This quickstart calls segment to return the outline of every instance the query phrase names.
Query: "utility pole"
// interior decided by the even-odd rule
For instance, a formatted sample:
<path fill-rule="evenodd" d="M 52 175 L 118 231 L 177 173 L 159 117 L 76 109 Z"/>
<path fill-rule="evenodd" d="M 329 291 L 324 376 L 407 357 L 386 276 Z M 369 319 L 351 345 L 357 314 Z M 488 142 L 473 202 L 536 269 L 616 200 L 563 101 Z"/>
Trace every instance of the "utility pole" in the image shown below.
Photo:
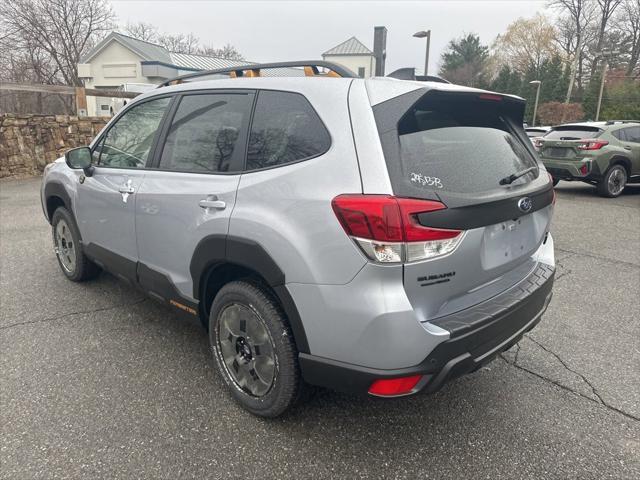
<path fill-rule="evenodd" d="M 617 51 L 602 51 L 598 53 L 598 56 L 602 56 L 604 60 L 601 82 L 600 86 L 596 112 L 595 121 L 598 121 L 600 113 L 604 87 L 605 83 L 608 66 L 608 58 L 621 52 Z"/>
<path fill-rule="evenodd" d="M 600 86 L 596 112 L 595 121 L 598 121 L 599 119 L 600 112 L 603 93 L 605 83 L 607 68 L 608 70 L 608 60 L 605 56 L 604 61 L 602 75 L 601 82 Z"/>
<path fill-rule="evenodd" d="M 579 35 L 576 51 L 575 57 L 571 67 L 569 83 L 566 96 L 565 103 L 565 107 L 570 101 L 571 95 L 580 56 L 581 56 L 582 44 L 582 35 Z M 564 123 L 566 114 L 566 106 L 562 111 L 561 123 Z"/>
<path fill-rule="evenodd" d="M 532 124 L 535 128 L 536 117 L 539 98 L 540 89 L 542 81 L 538 80 L 534 80 L 529 82 L 532 85 L 537 85 L 536 95 L 535 99 L 533 115 Z"/>

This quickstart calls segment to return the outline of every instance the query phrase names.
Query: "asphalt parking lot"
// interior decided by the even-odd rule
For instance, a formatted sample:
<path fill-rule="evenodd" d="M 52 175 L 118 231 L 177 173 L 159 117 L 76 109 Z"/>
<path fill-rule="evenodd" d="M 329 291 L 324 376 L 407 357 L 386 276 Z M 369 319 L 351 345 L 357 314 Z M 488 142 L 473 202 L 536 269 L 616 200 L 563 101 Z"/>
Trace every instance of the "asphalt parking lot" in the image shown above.
<path fill-rule="evenodd" d="M 198 322 L 185 320 L 106 274 L 87 284 L 71 284 L 60 272 L 52 249 L 49 227 L 42 214 L 38 194 L 40 180 L 0 181 L 0 479 L 56 478 L 522 478 L 640 479 L 640 186 L 630 186 L 621 198 L 610 200 L 596 196 L 595 189 L 580 184 L 560 183 L 553 229 L 558 266 L 554 298 L 542 323 L 513 349 L 481 371 L 455 381 L 435 395 L 388 401 L 352 397 L 324 391 L 283 419 L 267 421 L 248 415 L 230 400 L 208 354 L 207 335 Z"/>

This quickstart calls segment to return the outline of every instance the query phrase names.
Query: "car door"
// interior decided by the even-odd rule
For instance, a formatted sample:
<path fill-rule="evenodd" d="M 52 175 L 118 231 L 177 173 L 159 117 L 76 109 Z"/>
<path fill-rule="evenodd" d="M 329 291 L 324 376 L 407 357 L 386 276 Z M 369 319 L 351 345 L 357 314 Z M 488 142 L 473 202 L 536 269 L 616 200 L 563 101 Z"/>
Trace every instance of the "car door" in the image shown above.
<path fill-rule="evenodd" d="M 89 176 L 81 175 L 77 191 L 76 208 L 76 215 L 85 250 L 89 255 L 115 274 L 130 280 L 135 280 L 136 263 L 138 258 L 135 230 L 135 214 L 136 194 L 145 174 L 145 169 L 158 134 L 163 117 L 171 100 L 170 96 L 148 100 L 132 106 L 111 125 L 94 147 L 92 154 L 94 159 L 93 173 Z"/>
<path fill-rule="evenodd" d="M 629 151 L 629 155 L 632 163 L 631 170 L 631 175 L 640 175 L 640 126 L 632 126 L 634 127 L 629 127 L 622 130 L 624 136 L 620 137 L 621 142 L 625 150 Z"/>
<path fill-rule="evenodd" d="M 166 124 L 155 157 L 153 169 L 147 171 L 144 181 L 137 194 L 136 213 L 136 228 L 140 262 L 138 274 L 141 285 L 152 293 L 174 304 L 173 297 L 190 301 L 195 297 L 190 269 L 190 264 L 197 246 L 205 238 L 216 239 L 223 257 L 230 216 L 235 204 L 236 193 L 244 160 L 248 127 L 254 96 L 254 91 L 220 91 L 183 93 L 178 97 L 170 115 L 171 121 Z"/>

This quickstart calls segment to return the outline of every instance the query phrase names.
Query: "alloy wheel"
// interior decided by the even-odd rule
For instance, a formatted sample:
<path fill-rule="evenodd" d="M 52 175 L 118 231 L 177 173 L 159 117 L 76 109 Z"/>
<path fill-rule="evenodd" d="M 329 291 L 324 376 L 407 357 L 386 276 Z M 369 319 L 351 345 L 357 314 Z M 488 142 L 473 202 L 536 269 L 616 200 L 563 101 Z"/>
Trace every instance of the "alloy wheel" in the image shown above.
<path fill-rule="evenodd" d="M 277 365 L 272 338 L 262 320 L 254 310 L 242 304 L 232 303 L 224 308 L 219 317 L 217 336 L 218 347 L 224 367 L 237 388 L 254 397 L 261 397 L 267 394 L 273 386 L 276 375 Z"/>
<path fill-rule="evenodd" d="M 66 271 L 70 273 L 75 272 L 76 262 L 76 246 L 70 229 L 65 220 L 62 219 L 58 221 L 55 229 L 54 238 L 55 251 L 61 264 Z"/>
<path fill-rule="evenodd" d="M 624 169 L 619 167 L 613 169 L 608 179 L 608 185 L 609 191 L 612 195 L 616 196 L 622 192 L 625 187 L 626 183 L 626 173 Z"/>

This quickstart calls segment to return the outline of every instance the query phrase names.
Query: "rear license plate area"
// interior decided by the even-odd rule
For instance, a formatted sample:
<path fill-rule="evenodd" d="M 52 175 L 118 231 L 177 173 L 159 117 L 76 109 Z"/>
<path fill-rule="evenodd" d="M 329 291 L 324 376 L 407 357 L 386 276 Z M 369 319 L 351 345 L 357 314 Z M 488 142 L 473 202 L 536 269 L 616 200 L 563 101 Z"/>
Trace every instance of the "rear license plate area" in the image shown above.
<path fill-rule="evenodd" d="M 556 147 L 550 147 L 545 150 L 545 155 L 547 156 L 559 158 L 564 158 L 568 156 L 569 149 L 568 148 Z"/>
<path fill-rule="evenodd" d="M 516 219 L 485 227 L 481 257 L 484 269 L 491 269 L 510 262 L 523 256 L 529 254 L 536 245 L 536 231 L 532 215 L 530 214 Z"/>

